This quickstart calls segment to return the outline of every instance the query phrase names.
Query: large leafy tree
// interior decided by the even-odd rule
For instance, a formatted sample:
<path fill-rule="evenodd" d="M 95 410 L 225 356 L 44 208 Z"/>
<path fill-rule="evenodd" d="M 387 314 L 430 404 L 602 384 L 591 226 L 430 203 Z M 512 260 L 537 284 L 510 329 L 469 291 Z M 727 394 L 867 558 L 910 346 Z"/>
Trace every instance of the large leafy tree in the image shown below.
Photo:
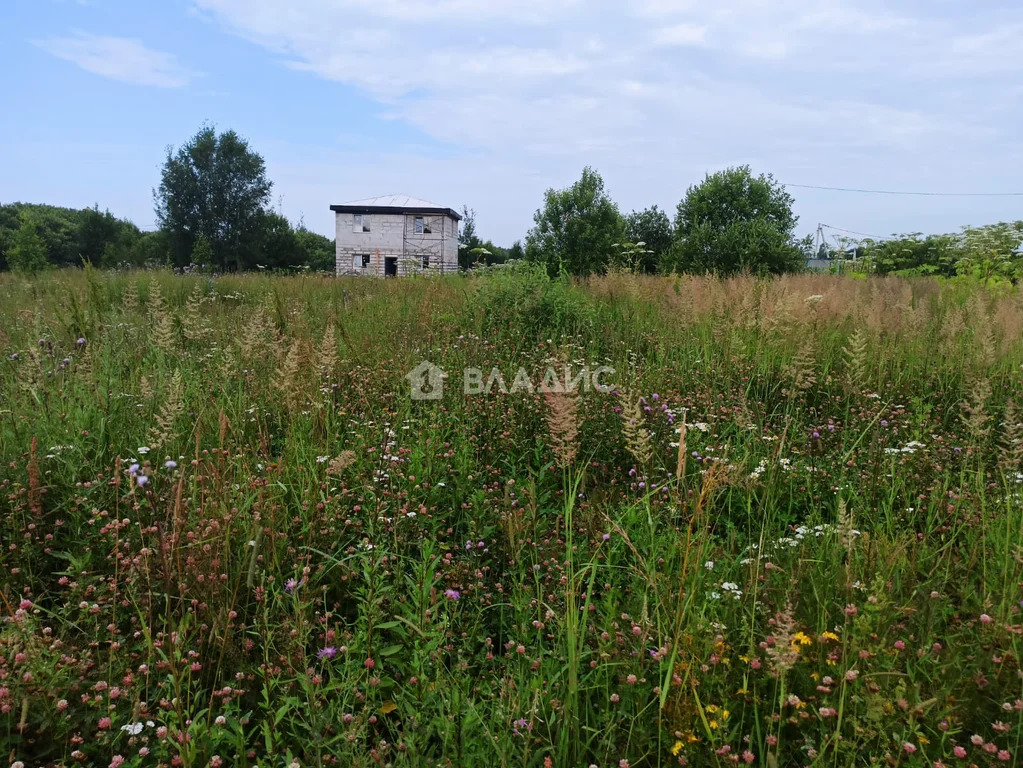
<path fill-rule="evenodd" d="M 667 269 L 725 274 L 747 271 L 757 273 L 778 273 L 800 270 L 805 264 L 806 244 L 795 239 L 794 231 L 799 218 L 792 211 L 793 198 L 770 174 L 754 176 L 748 166 L 740 166 L 708 175 L 700 184 L 690 187 L 678 206 L 675 221 L 675 242 L 662 262 Z"/>
<path fill-rule="evenodd" d="M 654 272 L 658 264 L 671 247 L 673 238 L 672 225 L 667 213 L 655 205 L 641 211 L 634 211 L 626 217 L 627 237 L 631 244 L 636 245 L 642 244 L 641 252 L 643 256 L 638 265 L 644 272 Z"/>
<path fill-rule="evenodd" d="M 527 259 L 545 264 L 550 274 L 554 275 L 563 270 L 571 274 L 582 275 L 602 272 L 615 251 L 615 243 L 620 244 L 625 238 L 625 222 L 617 206 L 606 193 L 602 177 L 590 167 L 585 167 L 579 180 L 564 190 L 547 189 L 543 206 L 534 216 L 534 225 L 526 235 L 525 254 Z"/>
<path fill-rule="evenodd" d="M 21 214 L 20 226 L 13 236 L 13 244 L 7 256 L 11 268 L 18 271 L 33 273 L 45 268 L 48 264 L 46 252 L 36 219 L 31 213 L 26 211 Z"/>
<path fill-rule="evenodd" d="M 154 192 L 157 220 L 169 236 L 172 256 L 176 264 L 187 264 L 200 234 L 209 242 L 215 263 L 223 270 L 251 267 L 257 254 L 254 250 L 260 229 L 265 225 L 265 214 L 271 188 L 262 157 L 250 149 L 248 143 L 232 130 L 218 134 L 213 126 L 205 126 L 187 143 L 176 151 L 168 150 L 159 188 Z"/>

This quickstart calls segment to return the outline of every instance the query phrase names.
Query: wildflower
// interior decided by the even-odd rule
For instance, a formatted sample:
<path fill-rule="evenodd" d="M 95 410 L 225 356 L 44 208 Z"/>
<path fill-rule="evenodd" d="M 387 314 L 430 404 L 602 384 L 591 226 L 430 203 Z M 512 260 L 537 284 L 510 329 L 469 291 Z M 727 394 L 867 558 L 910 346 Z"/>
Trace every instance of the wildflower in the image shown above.
<path fill-rule="evenodd" d="M 226 718 L 222 715 L 216 717 L 215 720 L 215 724 L 219 726 L 226 724 Z"/>
<path fill-rule="evenodd" d="M 178 466 L 176 461 L 171 460 L 167 460 L 164 464 L 164 466 L 168 469 L 174 469 Z"/>
<path fill-rule="evenodd" d="M 128 733 L 133 736 L 141 733 L 144 727 L 140 721 L 136 723 L 131 723 L 121 726 L 121 730 Z"/>
<path fill-rule="evenodd" d="M 138 447 L 137 452 L 142 455 L 145 455 L 149 453 L 150 449 L 148 446 L 142 446 Z"/>
<path fill-rule="evenodd" d="M 332 646 L 328 646 L 323 648 L 319 651 L 317 655 L 319 659 L 324 660 L 328 660 L 332 659 L 336 656 L 337 652 L 337 648 Z"/>
<path fill-rule="evenodd" d="M 905 642 L 900 639 L 900 640 L 895 641 L 894 646 L 895 650 L 904 650 L 906 646 Z"/>
<path fill-rule="evenodd" d="M 636 675 L 632 674 L 629 674 L 626 679 L 626 682 L 630 685 L 635 685 L 638 679 Z"/>
<path fill-rule="evenodd" d="M 136 477 L 136 482 L 139 487 L 143 487 L 147 484 L 149 480 L 148 476 L 144 475 L 145 474 L 141 474 Z"/>
<path fill-rule="evenodd" d="M 370 657 L 364 661 L 364 665 L 366 669 L 372 670 L 375 666 L 375 660 Z"/>
<path fill-rule="evenodd" d="M 916 752 L 917 748 L 915 744 L 906 741 L 903 745 L 903 750 L 908 754 L 912 754 Z"/>
<path fill-rule="evenodd" d="M 610 701 L 613 703 L 616 703 L 620 701 L 620 697 L 617 693 L 613 693 L 610 697 Z"/>
<path fill-rule="evenodd" d="M 120 768 L 120 766 L 124 764 L 125 758 L 119 754 L 113 756 L 108 768 Z"/>
<path fill-rule="evenodd" d="M 110 717 L 104 717 L 99 719 L 97 726 L 99 730 L 108 730 L 111 726 L 112 722 Z"/>
<path fill-rule="evenodd" d="M 444 593 L 445 597 L 452 601 L 456 601 L 460 599 L 461 596 L 459 591 L 454 589 L 447 589 Z"/>
<path fill-rule="evenodd" d="M 683 743 L 680 741 L 676 741 L 671 750 L 671 754 L 677 756 L 683 747 Z"/>
<path fill-rule="evenodd" d="M 300 586 L 302 582 L 294 578 L 289 578 L 285 583 L 285 593 L 292 594 L 296 588 Z"/>
<path fill-rule="evenodd" d="M 997 755 L 997 759 L 1003 762 L 1007 762 L 1011 759 L 1011 755 L 1009 751 L 1004 749 L 998 751 Z"/>
<path fill-rule="evenodd" d="M 812 644 L 812 639 L 802 631 L 799 631 L 793 636 L 791 645 L 795 646 L 800 645 L 806 646 Z"/>
<path fill-rule="evenodd" d="M 86 339 L 83 337 L 79 337 L 76 342 L 76 346 L 81 347 L 83 347 L 86 343 Z"/>
<path fill-rule="evenodd" d="M 825 631 L 821 636 L 821 640 L 831 640 L 837 642 L 840 640 L 839 636 L 834 633 L 829 631 Z"/>
<path fill-rule="evenodd" d="M 988 624 L 992 622 L 992 618 L 987 614 L 985 613 L 980 615 L 980 620 L 982 624 Z"/>

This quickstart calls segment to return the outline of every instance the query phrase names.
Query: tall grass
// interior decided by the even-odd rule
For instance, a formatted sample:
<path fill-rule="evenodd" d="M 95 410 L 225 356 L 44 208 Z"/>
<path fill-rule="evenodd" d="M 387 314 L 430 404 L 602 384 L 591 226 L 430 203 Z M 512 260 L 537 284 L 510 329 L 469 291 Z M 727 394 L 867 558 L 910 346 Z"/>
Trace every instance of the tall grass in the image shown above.
<path fill-rule="evenodd" d="M 244 276 L 210 278 L 153 273 L 56 272 L 29 281 L 0 274 L 0 754 L 24 765 L 344 766 L 979 765 L 1015 764 L 1023 726 L 1021 673 L 1023 293 L 962 283 L 807 276 L 771 280 L 613 276 L 566 284 L 527 269 L 478 277 L 390 281 Z M 461 369 L 499 370 L 509 389 L 519 367 L 538 383 L 551 362 L 614 367 L 610 391 L 462 393 Z M 449 372 L 442 401 L 413 401 L 405 374 L 424 359 Z"/>

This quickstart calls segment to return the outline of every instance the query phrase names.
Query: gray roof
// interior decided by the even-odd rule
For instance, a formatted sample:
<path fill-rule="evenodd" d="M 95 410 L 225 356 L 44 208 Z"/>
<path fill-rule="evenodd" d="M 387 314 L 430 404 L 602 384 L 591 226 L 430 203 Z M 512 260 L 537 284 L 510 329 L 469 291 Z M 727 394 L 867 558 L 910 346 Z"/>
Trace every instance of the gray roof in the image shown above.
<path fill-rule="evenodd" d="M 371 213 L 375 212 L 390 213 L 435 213 L 447 215 L 460 220 L 461 216 L 451 208 L 405 194 L 392 194 L 353 201 L 329 207 L 336 212 L 361 213 Z"/>

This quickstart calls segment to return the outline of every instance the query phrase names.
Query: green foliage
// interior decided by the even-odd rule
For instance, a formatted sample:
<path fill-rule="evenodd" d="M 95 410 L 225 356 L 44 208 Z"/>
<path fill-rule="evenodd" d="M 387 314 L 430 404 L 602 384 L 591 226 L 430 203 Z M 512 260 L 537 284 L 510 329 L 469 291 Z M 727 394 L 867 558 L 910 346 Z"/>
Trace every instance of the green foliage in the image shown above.
<path fill-rule="evenodd" d="M 167 271 L 50 270 L 35 277 L 0 275 L 0 735 L 4 766 L 385 766 L 731 766 L 844 768 L 1018 765 L 1023 713 L 1019 680 L 1023 450 L 1023 304 L 1018 286 L 985 287 L 980 281 L 798 275 L 772 279 L 626 275 L 550 279 L 542 264 L 524 263 L 423 281 L 253 274 L 175 275 Z M 562 363 L 612 366 L 608 392 L 585 388 L 572 397 L 528 390 L 464 394 L 461 370 L 500 371 L 509 385 L 520 368 L 534 381 Z M 403 375 L 427 358 L 449 373 L 441 401 L 415 400 Z"/>
<path fill-rule="evenodd" d="M 1023 221 L 964 228 L 959 233 L 924 236 L 920 233 L 903 234 L 884 240 L 846 238 L 843 242 L 844 250 L 856 259 L 855 267 L 872 274 L 911 276 L 971 277 L 983 281 L 1017 281 L 1023 277 Z"/>
<path fill-rule="evenodd" d="M 200 234 L 195 240 L 192 251 L 190 263 L 202 267 L 207 267 L 213 263 L 213 252 L 209 241 L 204 234 Z"/>
<path fill-rule="evenodd" d="M 42 239 L 39 233 L 39 227 L 34 217 L 27 211 L 21 214 L 20 226 L 14 236 L 12 246 L 8 256 L 8 260 L 12 269 L 19 272 L 34 273 L 46 268 L 47 261 Z"/>
<path fill-rule="evenodd" d="M 526 261 L 517 261 L 488 272 L 485 279 L 481 281 L 471 301 L 472 311 L 484 318 L 483 332 L 494 332 L 512 322 L 520 329 L 521 339 L 531 342 L 551 335 L 572 334 L 592 324 L 592 311 L 576 290 L 562 277 L 550 277 L 544 265 Z"/>
<path fill-rule="evenodd" d="M 142 264 L 136 253 L 142 234 L 133 223 L 115 217 L 108 211 L 100 211 L 98 206 L 79 210 L 46 205 L 14 203 L 0 206 L 0 269 L 4 266 L 23 218 L 22 214 L 30 215 L 43 248 L 45 260 L 49 265 L 62 267 L 80 266 L 84 260 L 96 266 L 112 267 L 123 262 Z"/>
<path fill-rule="evenodd" d="M 157 219 L 169 235 L 173 262 L 180 267 L 188 263 L 197 238 L 202 235 L 209 241 L 216 265 L 222 270 L 253 268 L 256 260 L 259 236 L 266 225 L 266 206 L 270 198 L 271 182 L 267 179 L 263 158 L 251 149 L 246 141 L 233 131 L 218 134 L 213 126 L 205 126 L 176 152 L 168 151 L 159 188 L 154 192 Z"/>
<path fill-rule="evenodd" d="M 496 245 L 491 241 L 480 238 L 477 232 L 475 211 L 467 206 L 463 206 L 463 216 L 459 232 L 458 264 L 460 269 L 464 270 L 480 266 L 489 266 L 506 263 L 509 259 L 522 258 L 521 244 L 517 242 L 512 249 L 506 249 Z M 517 245 L 518 249 L 514 250 Z"/>
<path fill-rule="evenodd" d="M 307 229 L 304 222 L 300 222 L 295 231 L 295 239 L 298 264 L 318 271 L 335 272 L 336 258 L 335 244 L 331 239 Z"/>
<path fill-rule="evenodd" d="M 673 240 L 673 231 L 671 222 L 667 214 L 655 205 L 641 211 L 634 211 L 626 217 L 627 234 L 629 241 L 636 244 L 642 243 L 647 252 L 640 261 L 639 268 L 644 272 L 651 273 L 656 271 L 659 264 L 671 248 Z"/>
<path fill-rule="evenodd" d="M 545 195 L 544 206 L 534 214 L 534 225 L 526 236 L 525 255 L 528 260 L 544 265 L 550 275 L 556 275 L 563 271 L 574 276 L 602 273 L 615 252 L 614 243 L 625 240 L 625 222 L 618 209 L 605 190 L 602 177 L 590 167 L 585 167 L 580 180 L 563 190 L 548 189 Z"/>
<path fill-rule="evenodd" d="M 740 166 L 708 175 L 699 185 L 691 186 L 678 206 L 675 221 L 675 240 L 672 247 L 662 260 L 664 271 L 710 272 L 724 275 L 744 272 L 777 274 L 801 269 L 805 263 L 807 243 L 796 243 L 793 235 L 798 219 L 792 211 L 793 199 L 770 174 L 754 176 L 748 166 Z"/>

